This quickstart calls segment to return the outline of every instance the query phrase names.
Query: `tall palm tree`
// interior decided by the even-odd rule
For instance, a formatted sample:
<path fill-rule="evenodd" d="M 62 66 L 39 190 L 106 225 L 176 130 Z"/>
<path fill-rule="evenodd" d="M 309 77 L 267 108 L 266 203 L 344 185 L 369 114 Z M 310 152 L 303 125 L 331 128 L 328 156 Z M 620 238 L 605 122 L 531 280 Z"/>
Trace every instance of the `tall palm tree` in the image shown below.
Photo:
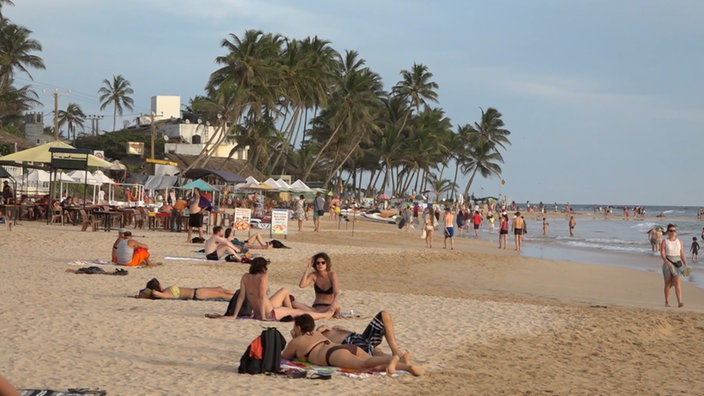
<path fill-rule="evenodd" d="M 405 70 L 401 71 L 402 78 L 393 89 L 394 93 L 399 95 L 407 100 L 416 110 L 419 114 L 421 104 L 428 108 L 430 102 L 438 103 L 438 96 L 436 91 L 439 87 L 437 83 L 431 81 L 433 74 L 428 71 L 428 67 L 424 65 L 414 63 L 411 71 Z"/>
<path fill-rule="evenodd" d="M 132 111 L 134 102 L 130 95 L 134 93 L 134 92 L 130 85 L 130 82 L 121 75 L 118 75 L 113 77 L 112 82 L 107 79 L 102 80 L 104 85 L 98 90 L 100 103 L 101 103 L 100 110 L 104 110 L 107 106 L 112 105 L 114 109 L 113 114 L 113 131 L 115 131 L 116 125 L 116 120 L 118 113 L 121 117 L 126 109 Z"/>
<path fill-rule="evenodd" d="M 505 149 L 507 145 L 512 144 L 508 138 L 510 131 L 504 128 L 504 123 L 501 118 L 502 114 L 494 108 L 489 107 L 486 111 L 481 110 L 482 114 L 480 122 L 473 125 L 466 125 L 463 131 L 464 135 L 461 139 L 467 144 L 466 150 L 461 167 L 464 173 L 471 172 L 471 175 L 464 191 L 465 197 L 468 193 L 477 172 L 484 177 L 495 176 L 500 177 L 501 173 L 501 169 L 498 163 L 503 163 L 503 157 L 499 152 L 499 148 Z"/>
<path fill-rule="evenodd" d="M 84 124 L 86 117 L 79 104 L 73 103 L 69 103 L 66 110 L 60 110 L 58 114 L 59 123 L 59 127 L 66 125 L 68 129 L 67 133 L 67 137 L 75 141 L 76 137 L 76 127 L 79 127 L 83 132 L 84 128 Z"/>
<path fill-rule="evenodd" d="M 29 85 L 18 88 L 13 87 L 13 80 L 10 80 L 9 85 L 0 88 L 0 125 L 6 125 L 12 123 L 17 123 L 23 119 L 23 112 L 30 110 L 35 106 L 41 105 L 36 94 Z"/>
<path fill-rule="evenodd" d="M 471 186 L 477 173 L 486 178 L 493 176 L 500 177 L 502 171 L 499 164 L 504 162 L 503 158 L 500 152 L 496 149 L 496 145 L 491 142 L 481 135 L 474 133 L 470 149 L 466 154 L 465 162 L 461 166 L 462 172 L 467 173 L 472 173 L 464 191 L 464 196 L 468 195 Z"/>
<path fill-rule="evenodd" d="M 341 138 L 353 137 L 355 133 L 368 133 L 379 129 L 373 124 L 377 117 L 377 112 L 381 104 L 379 96 L 382 86 L 380 76 L 365 67 L 365 60 L 358 57 L 358 53 L 354 51 L 346 51 L 345 55 L 339 59 L 339 68 L 328 108 L 321 115 L 322 125 L 327 127 L 317 129 L 319 133 L 317 140 L 322 143 L 313 163 L 306 170 L 302 178 L 306 182 L 313 168 L 324 155 L 332 143 Z M 352 145 L 355 149 L 359 142 Z"/>
<path fill-rule="evenodd" d="M 41 44 L 36 40 L 30 38 L 31 31 L 24 27 L 11 23 L 9 20 L 0 18 L 0 86 L 8 86 L 16 71 L 20 71 L 24 73 L 31 79 L 33 79 L 27 68 L 43 69 L 46 68 L 41 57 L 32 54 L 32 52 L 43 50 Z"/>

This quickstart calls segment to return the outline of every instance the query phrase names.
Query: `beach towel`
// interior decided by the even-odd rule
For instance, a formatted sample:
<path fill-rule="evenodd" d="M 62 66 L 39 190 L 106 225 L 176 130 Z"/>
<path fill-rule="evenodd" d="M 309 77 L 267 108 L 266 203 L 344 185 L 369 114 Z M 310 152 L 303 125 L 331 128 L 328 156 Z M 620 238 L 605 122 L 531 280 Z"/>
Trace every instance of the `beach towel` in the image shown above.
<path fill-rule="evenodd" d="M 305 372 L 309 374 L 331 375 L 333 374 L 346 376 L 356 378 L 369 378 L 376 375 L 386 375 L 386 371 L 359 370 L 325 366 L 320 366 L 314 365 L 308 362 L 292 361 L 281 359 L 281 371 L 288 374 L 295 372 Z M 406 370 L 397 370 L 393 376 L 409 374 Z"/>
<path fill-rule="evenodd" d="M 67 396 L 90 395 L 98 395 L 103 396 L 107 395 L 107 392 L 98 388 L 70 388 L 66 391 L 59 391 L 44 389 L 19 389 L 18 391 L 21 396 Z"/>

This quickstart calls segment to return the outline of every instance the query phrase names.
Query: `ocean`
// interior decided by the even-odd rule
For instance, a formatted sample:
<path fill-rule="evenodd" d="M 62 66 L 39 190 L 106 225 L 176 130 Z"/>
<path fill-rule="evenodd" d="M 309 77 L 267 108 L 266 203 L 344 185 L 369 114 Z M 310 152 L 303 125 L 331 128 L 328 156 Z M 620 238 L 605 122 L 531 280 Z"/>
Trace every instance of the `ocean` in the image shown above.
<path fill-rule="evenodd" d="M 568 222 L 569 216 L 564 214 L 560 217 L 549 217 L 548 236 L 542 236 L 542 215 L 538 213 L 524 213 L 528 231 L 522 251 L 522 255 L 533 257 L 574 262 L 604 264 L 660 273 L 662 262 L 658 252 L 653 252 L 646 233 L 657 224 L 664 228 L 670 222 L 678 227 L 678 236 L 684 246 L 688 265 L 692 266 L 692 274 L 686 280 L 704 289 L 704 251 L 700 252 L 699 262 L 692 263 L 689 250 L 693 237 L 697 237 L 699 244 L 704 247 L 701 237 L 704 222 L 697 219 L 698 207 L 689 207 L 643 206 L 646 210 L 646 218 L 634 219 L 632 209 L 628 221 L 624 220 L 623 207 L 614 207 L 612 213 L 606 219 L 603 213 L 594 210 L 601 205 L 572 205 L 573 212 L 580 215 L 575 217 L 577 222 L 573 237 L 569 237 Z M 481 238 L 494 238 L 498 241 L 497 233 L 488 234 L 485 225 Z M 512 235 L 509 235 L 509 249 L 513 246 Z"/>

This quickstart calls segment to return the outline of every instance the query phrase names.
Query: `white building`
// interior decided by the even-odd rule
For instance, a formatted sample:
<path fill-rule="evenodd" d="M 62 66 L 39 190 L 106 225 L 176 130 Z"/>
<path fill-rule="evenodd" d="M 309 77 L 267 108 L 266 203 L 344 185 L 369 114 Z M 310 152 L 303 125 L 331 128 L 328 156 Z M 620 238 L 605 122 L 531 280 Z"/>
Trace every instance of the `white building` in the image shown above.
<path fill-rule="evenodd" d="M 195 123 L 181 119 L 179 96 L 153 96 L 151 102 L 151 115 L 139 117 L 137 121 L 140 126 L 149 125 L 153 116 L 155 124 L 155 138 L 166 142 L 164 152 L 186 155 L 199 155 L 207 145 L 210 148 L 219 141 L 223 131 L 207 122 L 199 120 Z M 236 141 L 226 140 L 215 148 L 212 157 L 229 157 L 232 150 L 237 149 L 231 157 L 235 159 L 246 160 L 249 146 L 239 148 Z"/>

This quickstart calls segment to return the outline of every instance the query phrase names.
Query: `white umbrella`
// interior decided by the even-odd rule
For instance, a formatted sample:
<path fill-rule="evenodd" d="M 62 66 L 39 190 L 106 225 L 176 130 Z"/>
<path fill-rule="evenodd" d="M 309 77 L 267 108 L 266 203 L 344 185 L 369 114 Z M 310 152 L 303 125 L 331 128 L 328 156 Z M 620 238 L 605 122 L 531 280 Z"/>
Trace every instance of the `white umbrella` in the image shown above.
<path fill-rule="evenodd" d="M 50 180 L 50 174 L 47 172 L 41 169 L 33 169 L 27 176 L 27 181 L 34 182 L 49 182 Z"/>
<path fill-rule="evenodd" d="M 110 184 L 114 184 L 115 182 L 114 180 L 104 174 L 101 170 L 98 170 L 93 173 L 94 178 L 100 183 L 103 184 L 109 183 Z"/>
<path fill-rule="evenodd" d="M 98 182 L 96 178 L 89 171 L 77 170 L 72 171 L 67 174 L 72 178 L 75 183 L 86 183 L 90 185 L 99 185 L 103 183 Z"/>

